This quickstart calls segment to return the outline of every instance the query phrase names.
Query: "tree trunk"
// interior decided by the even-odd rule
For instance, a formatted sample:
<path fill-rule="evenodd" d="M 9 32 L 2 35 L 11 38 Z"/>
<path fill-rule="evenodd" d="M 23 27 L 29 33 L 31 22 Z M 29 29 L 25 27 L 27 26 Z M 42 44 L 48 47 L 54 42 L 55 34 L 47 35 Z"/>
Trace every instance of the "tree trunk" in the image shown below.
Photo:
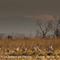
<path fill-rule="evenodd" d="M 46 38 L 46 34 L 44 33 L 43 32 L 43 37 L 41 38 Z"/>

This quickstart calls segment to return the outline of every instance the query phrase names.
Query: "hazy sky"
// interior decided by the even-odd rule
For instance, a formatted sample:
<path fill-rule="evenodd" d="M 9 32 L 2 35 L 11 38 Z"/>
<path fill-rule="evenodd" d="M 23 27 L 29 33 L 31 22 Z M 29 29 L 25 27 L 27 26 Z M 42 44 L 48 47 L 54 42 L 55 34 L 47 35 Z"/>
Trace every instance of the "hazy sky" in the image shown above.
<path fill-rule="evenodd" d="M 32 16 L 37 16 L 42 14 L 45 15 L 45 14 L 52 15 L 56 15 L 60 16 L 60 0 L 0 0 L 0 32 L 7 33 L 15 32 L 16 33 L 25 33 L 27 36 L 30 32 L 34 34 L 35 34 L 35 32 L 37 29 L 37 27 L 35 23 L 32 18 Z"/>

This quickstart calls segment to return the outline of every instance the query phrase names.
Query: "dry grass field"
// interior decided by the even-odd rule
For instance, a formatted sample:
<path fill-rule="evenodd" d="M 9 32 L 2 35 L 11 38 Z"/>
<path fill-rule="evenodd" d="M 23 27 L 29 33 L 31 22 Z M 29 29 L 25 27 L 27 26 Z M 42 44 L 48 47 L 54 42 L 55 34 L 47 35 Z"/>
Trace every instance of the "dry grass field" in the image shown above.
<path fill-rule="evenodd" d="M 42 46 L 42 48 L 45 48 L 49 46 L 50 45 L 51 45 L 55 48 L 60 48 L 60 38 L 43 38 L 45 39 L 39 38 L 32 38 L 28 39 L 4 39 L 0 40 L 0 47 L 7 47 L 5 48 L 9 47 L 10 48 L 16 47 L 20 46 L 18 47 L 22 46 L 31 47 L 37 45 Z"/>
<path fill-rule="evenodd" d="M 32 56 L 28 58 L 27 56 L 27 58 L 25 57 L 24 59 L 23 55 L 21 58 L 16 57 L 18 58 L 5 58 L 3 57 L 1 59 L 1 56 L 4 56 L 6 57 L 6 55 L 4 55 L 5 51 L 6 52 L 5 50 L 9 49 L 9 50 L 13 50 L 19 47 L 20 47 L 21 50 L 22 46 L 24 48 L 28 48 L 29 49 L 35 47 L 33 46 L 38 46 L 42 49 L 47 49 L 51 44 L 55 50 L 60 50 L 60 38 L 43 38 L 45 39 L 39 38 L 29 38 L 25 39 L 4 39 L 0 40 L 0 55 L 0 60 L 51 60 L 49 59 L 54 60 L 60 60 L 60 55 L 58 56 L 59 55 L 51 56 L 45 56 L 47 55 L 43 56 L 39 56 L 38 58 L 35 57 L 39 55 Z M 16 53 L 20 53 L 20 49 L 19 52 Z M 7 53 L 8 52 L 10 51 L 7 51 Z M 2 55 L 1 53 L 3 53 Z M 2 51 L 3 49 L 3 52 Z M 16 52 L 16 51 L 15 50 L 15 52 Z M 59 52 L 60 54 L 60 51 Z M 57 54 L 57 53 L 56 52 L 56 54 Z M 13 56 L 13 55 L 12 54 L 12 56 Z"/>

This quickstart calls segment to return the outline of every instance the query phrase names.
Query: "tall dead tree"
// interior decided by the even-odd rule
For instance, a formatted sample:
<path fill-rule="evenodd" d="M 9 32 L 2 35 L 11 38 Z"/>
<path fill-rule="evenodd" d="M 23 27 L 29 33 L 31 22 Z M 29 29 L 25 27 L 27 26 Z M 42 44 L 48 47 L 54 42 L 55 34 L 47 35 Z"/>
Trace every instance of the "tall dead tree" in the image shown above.
<path fill-rule="evenodd" d="M 57 23 L 54 31 L 55 36 L 58 37 L 60 36 L 60 25 L 59 27 L 60 23 L 60 20 L 57 20 L 56 23 Z"/>
<path fill-rule="evenodd" d="M 37 25 L 38 25 L 40 29 L 40 33 L 42 34 L 43 38 L 45 38 L 48 32 L 51 30 L 52 26 L 52 22 L 50 21 L 45 21 L 37 20 Z"/>

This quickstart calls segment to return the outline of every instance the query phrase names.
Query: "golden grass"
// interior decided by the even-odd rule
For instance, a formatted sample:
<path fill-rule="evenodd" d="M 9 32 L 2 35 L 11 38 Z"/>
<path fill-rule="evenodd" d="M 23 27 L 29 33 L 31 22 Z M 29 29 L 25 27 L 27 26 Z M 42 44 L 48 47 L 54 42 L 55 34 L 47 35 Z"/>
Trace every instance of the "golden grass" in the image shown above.
<path fill-rule="evenodd" d="M 4 39 L 0 40 L 0 47 L 12 47 L 10 48 L 22 46 L 27 47 L 31 47 L 37 45 L 42 46 L 40 47 L 45 48 L 49 46 L 49 45 L 53 45 L 54 48 L 60 48 L 60 38 L 51 38 L 53 39 L 49 38 L 43 38 L 45 39 L 39 38 L 34 38 L 30 39 L 13 39 L 15 40 L 11 39 L 13 40 Z"/>
<path fill-rule="evenodd" d="M 54 48 L 59 49 L 60 49 L 60 38 L 43 38 L 45 39 L 39 38 L 32 38 L 28 39 L 14 39 L 10 40 L 12 39 L 7 40 L 9 39 L 4 39 L 0 40 L 0 47 L 9 48 L 21 47 L 21 46 L 25 47 L 29 47 L 30 48 L 34 46 L 38 45 L 42 48 L 46 48 L 50 45 L 53 45 Z M 0 57 L 0 60 L 38 60 L 42 59 L 40 60 L 48 60 L 51 59 L 51 57 L 48 59 L 46 55 L 46 58 L 43 59 L 41 55 L 41 59 L 39 56 L 40 59 L 37 59 L 35 57 L 29 58 L 28 59 L 26 58 L 27 59 L 23 58 L 25 59 L 21 58 L 17 59 L 19 58 L 11 59 L 13 58 L 9 59 L 9 58 L 6 59 L 2 57 L 1 59 Z M 58 59 L 60 60 L 60 55 L 59 58 L 56 57 L 58 56 L 55 57 L 53 58 L 57 60 Z"/>

